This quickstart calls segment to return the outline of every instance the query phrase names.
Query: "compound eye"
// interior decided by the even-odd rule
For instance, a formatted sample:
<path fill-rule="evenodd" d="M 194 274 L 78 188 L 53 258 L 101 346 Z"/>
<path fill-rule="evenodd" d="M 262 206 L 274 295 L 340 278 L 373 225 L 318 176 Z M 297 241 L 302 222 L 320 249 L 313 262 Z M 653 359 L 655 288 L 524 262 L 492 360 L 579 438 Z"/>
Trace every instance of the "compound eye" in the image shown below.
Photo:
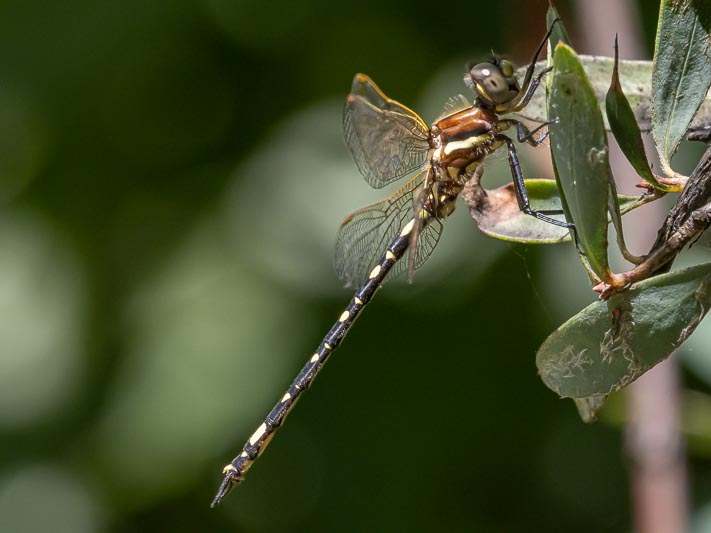
<path fill-rule="evenodd" d="M 514 67 L 512 62 L 508 60 L 499 60 L 499 68 L 502 74 L 506 78 L 511 78 L 514 74 Z"/>
<path fill-rule="evenodd" d="M 503 75 L 498 66 L 492 63 L 481 63 L 472 67 L 469 74 L 471 82 L 472 89 L 480 95 L 483 99 L 496 104 L 504 103 L 510 99 L 509 90 L 509 83 Z"/>

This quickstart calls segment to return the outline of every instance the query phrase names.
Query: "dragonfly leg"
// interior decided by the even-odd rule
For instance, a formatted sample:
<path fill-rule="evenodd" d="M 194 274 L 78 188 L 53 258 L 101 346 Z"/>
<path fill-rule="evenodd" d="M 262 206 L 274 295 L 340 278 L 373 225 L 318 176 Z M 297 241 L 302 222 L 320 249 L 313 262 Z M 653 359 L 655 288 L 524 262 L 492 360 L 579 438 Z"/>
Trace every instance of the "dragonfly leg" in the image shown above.
<path fill-rule="evenodd" d="M 539 72 L 538 74 L 528 86 L 523 88 L 522 91 L 524 91 L 523 96 L 520 101 L 516 103 L 515 107 L 514 107 L 506 112 L 515 112 L 519 111 L 527 106 L 532 98 L 534 94 L 541 82 L 544 76 L 550 72 L 553 67 L 548 67 Z"/>
<path fill-rule="evenodd" d="M 547 130 L 544 134 L 537 138 L 533 136 L 541 130 L 541 129 L 546 128 L 552 124 L 556 124 L 560 121 L 558 118 L 545 122 L 541 124 L 532 130 L 530 130 L 523 124 L 517 121 L 516 127 L 517 131 L 517 140 L 521 143 L 525 142 L 532 146 L 538 146 L 548 137 L 549 131 Z"/>
<path fill-rule="evenodd" d="M 520 94 L 524 95 L 520 100 L 511 102 L 515 107 L 509 111 L 516 111 L 526 106 L 534 93 L 544 75 L 551 70 L 551 67 L 547 68 L 542 71 L 532 80 L 536 62 L 540 53 L 551 35 L 554 26 L 561 19 L 555 19 L 536 50 L 526 71 L 522 85 Z"/>
<path fill-rule="evenodd" d="M 569 229 L 573 234 L 573 238 L 577 246 L 578 239 L 574 223 L 558 220 L 547 215 L 555 213 L 548 211 L 536 211 L 531 208 L 529 199 L 520 164 L 513 141 L 505 135 L 501 134 L 494 137 L 498 140 L 505 142 L 507 146 L 509 163 L 512 174 L 515 192 L 520 210 L 524 213 L 545 222 L 561 227 Z"/>
<path fill-rule="evenodd" d="M 560 120 L 556 119 L 542 123 L 532 130 L 529 129 L 526 125 L 515 119 L 507 119 L 499 122 L 499 131 L 503 131 L 515 125 L 517 133 L 517 138 L 518 142 L 523 143 L 525 142 L 534 147 L 539 145 L 548 137 L 549 133 L 547 130 L 544 134 L 537 138 L 534 137 L 540 130 L 558 122 Z"/>

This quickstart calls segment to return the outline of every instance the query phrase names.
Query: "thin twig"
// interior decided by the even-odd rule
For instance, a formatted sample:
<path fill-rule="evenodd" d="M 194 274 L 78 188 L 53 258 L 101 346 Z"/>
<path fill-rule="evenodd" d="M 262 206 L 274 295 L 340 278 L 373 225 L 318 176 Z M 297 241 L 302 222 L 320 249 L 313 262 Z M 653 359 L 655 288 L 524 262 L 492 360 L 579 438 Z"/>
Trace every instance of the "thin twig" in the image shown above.
<path fill-rule="evenodd" d="M 606 299 L 619 290 L 641 280 L 648 278 L 670 264 L 687 244 L 706 230 L 711 224 L 711 204 L 707 204 L 691 213 L 685 223 L 674 231 L 662 245 L 653 252 L 639 265 L 633 269 L 623 273 L 614 275 L 617 280 L 617 284 L 608 286 L 601 292 L 601 298 Z"/>
<path fill-rule="evenodd" d="M 711 146 L 706 151 L 691 175 L 684 189 L 680 194 L 675 204 L 669 212 L 659 232 L 652 249 L 651 255 L 666 242 L 677 229 L 684 224 L 694 211 L 698 210 L 708 203 L 711 196 Z M 671 261 L 668 266 L 671 267 Z"/>
<path fill-rule="evenodd" d="M 617 274 L 612 274 L 608 283 L 598 285 L 595 289 L 601 294 L 601 298 L 605 299 L 634 283 L 658 274 L 668 271 L 676 257 L 686 245 L 699 236 L 711 225 L 711 206 L 708 202 L 711 197 L 711 146 L 706 152 L 690 177 L 687 184 L 659 230 L 657 238 L 645 260 L 630 271 Z"/>

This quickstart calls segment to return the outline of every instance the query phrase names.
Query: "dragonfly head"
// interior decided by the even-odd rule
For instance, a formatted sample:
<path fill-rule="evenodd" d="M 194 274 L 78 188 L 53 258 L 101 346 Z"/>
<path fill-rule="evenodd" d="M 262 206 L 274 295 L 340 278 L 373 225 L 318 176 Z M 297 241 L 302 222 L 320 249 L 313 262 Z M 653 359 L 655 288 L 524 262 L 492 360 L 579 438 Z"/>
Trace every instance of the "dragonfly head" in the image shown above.
<path fill-rule="evenodd" d="M 508 103 L 513 101 L 519 94 L 520 88 L 514 72 L 514 67 L 510 60 L 493 57 L 490 61 L 474 64 L 464 76 L 464 80 L 468 87 L 476 93 L 478 102 L 483 107 L 494 110 L 498 113 L 506 111 Z"/>

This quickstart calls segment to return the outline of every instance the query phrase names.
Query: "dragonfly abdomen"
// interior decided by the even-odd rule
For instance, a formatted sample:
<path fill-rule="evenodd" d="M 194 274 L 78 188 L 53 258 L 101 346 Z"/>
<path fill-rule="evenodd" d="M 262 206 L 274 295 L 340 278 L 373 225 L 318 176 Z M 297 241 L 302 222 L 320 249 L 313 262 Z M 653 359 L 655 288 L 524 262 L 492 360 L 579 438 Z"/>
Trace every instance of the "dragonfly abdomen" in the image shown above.
<path fill-rule="evenodd" d="M 263 422 L 246 442 L 240 454 L 229 464 L 223 468 L 225 477 L 211 506 L 218 504 L 231 488 L 242 481 L 245 473 L 257 457 L 263 452 L 276 431 L 282 424 L 303 391 L 308 389 L 332 352 L 337 348 L 350 329 L 363 308 L 367 305 L 383 282 L 390 270 L 404 255 L 410 243 L 410 235 L 417 222 L 413 217 L 403 228 L 397 237 L 393 239 L 383 255 L 367 276 L 346 307 L 282 397 L 269 413 Z M 419 223 L 426 223 L 427 219 L 422 219 Z"/>

